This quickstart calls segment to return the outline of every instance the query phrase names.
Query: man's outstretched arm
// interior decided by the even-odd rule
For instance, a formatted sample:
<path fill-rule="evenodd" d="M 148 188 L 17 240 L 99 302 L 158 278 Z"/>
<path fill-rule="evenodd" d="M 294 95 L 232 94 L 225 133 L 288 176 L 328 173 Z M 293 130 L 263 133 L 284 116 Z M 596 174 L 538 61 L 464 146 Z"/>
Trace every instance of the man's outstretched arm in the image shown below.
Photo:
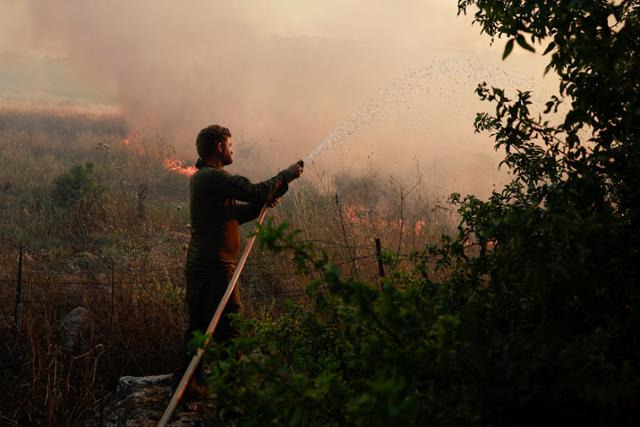
<path fill-rule="evenodd" d="M 288 189 L 288 183 L 300 176 L 303 170 L 301 163 L 294 163 L 271 178 L 259 183 L 253 183 L 245 177 L 238 175 L 230 175 L 223 171 L 217 175 L 217 179 L 222 180 L 214 186 L 221 191 L 223 196 L 262 207 L 266 203 L 274 200 L 280 197 L 286 193 Z"/>

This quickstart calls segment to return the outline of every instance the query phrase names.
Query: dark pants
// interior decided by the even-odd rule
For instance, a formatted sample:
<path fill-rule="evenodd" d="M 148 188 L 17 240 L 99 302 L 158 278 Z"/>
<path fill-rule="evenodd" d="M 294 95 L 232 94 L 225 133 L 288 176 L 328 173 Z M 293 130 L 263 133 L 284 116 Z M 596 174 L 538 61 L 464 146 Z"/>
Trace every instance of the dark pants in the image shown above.
<path fill-rule="evenodd" d="M 215 271 L 186 271 L 186 281 L 187 285 L 186 302 L 188 309 L 188 326 L 184 335 L 182 347 L 182 355 L 180 367 L 174 374 L 174 386 L 180 380 L 191 360 L 193 355 L 188 352 L 188 344 L 193 338 L 193 333 L 197 330 L 204 333 L 208 327 L 226 290 L 233 272 L 233 268 L 222 268 Z M 237 335 L 237 331 L 231 326 L 228 314 L 239 312 L 241 304 L 238 291 L 236 287 L 218 323 L 213 335 L 213 340 L 219 342 L 227 342 Z M 203 364 L 200 363 L 194 375 L 199 382 L 203 382 L 205 378 Z"/>

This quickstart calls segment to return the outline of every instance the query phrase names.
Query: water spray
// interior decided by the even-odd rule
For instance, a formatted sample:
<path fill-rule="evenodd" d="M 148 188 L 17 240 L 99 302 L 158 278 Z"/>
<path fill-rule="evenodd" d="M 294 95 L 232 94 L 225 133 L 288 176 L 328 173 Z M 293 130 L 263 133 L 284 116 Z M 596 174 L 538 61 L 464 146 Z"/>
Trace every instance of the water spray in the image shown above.
<path fill-rule="evenodd" d="M 433 94 L 450 99 L 451 95 L 456 93 L 456 88 L 472 82 L 474 85 L 484 80 L 498 81 L 511 87 L 527 87 L 532 85 L 534 81 L 526 81 L 513 76 L 498 67 L 473 61 L 465 58 L 451 58 L 431 61 L 428 65 L 412 68 L 405 68 L 399 75 L 360 106 L 339 125 L 335 128 L 304 158 L 305 164 L 311 164 L 319 154 L 341 144 L 346 139 L 357 133 L 360 129 L 381 119 L 398 114 L 412 108 L 413 102 L 416 98 L 425 94 Z M 437 82 L 437 78 L 455 76 L 455 79 L 449 78 L 451 85 L 445 88 Z M 543 93 L 540 100 L 548 98 L 549 93 Z"/>

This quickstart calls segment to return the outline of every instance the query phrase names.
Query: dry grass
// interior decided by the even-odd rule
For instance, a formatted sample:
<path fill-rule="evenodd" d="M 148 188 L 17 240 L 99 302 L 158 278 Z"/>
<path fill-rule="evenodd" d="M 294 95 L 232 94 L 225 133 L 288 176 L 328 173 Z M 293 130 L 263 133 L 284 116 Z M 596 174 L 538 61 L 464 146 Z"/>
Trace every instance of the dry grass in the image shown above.
<path fill-rule="evenodd" d="M 128 145 L 121 144 L 127 130 L 114 117 L 52 117 L 22 112 L 0 115 L 0 233 L 0 367 L 0 424 L 74 425 L 100 410 L 121 375 L 159 374 L 172 371 L 176 364 L 185 318 L 182 264 L 188 239 L 187 178 L 164 170 L 161 161 L 173 154 L 170 146 L 138 136 Z M 275 222 L 289 221 L 291 228 L 301 230 L 299 237 L 313 242 L 329 253 L 344 273 L 375 283 L 379 278 L 374 239 L 381 238 L 383 249 L 396 255 L 400 262 L 386 269 L 403 269 L 411 262 L 408 255 L 452 230 L 456 220 L 449 206 L 426 195 L 418 173 L 415 182 L 406 185 L 374 176 L 322 178 L 313 183 L 303 180 L 296 183 L 277 209 L 270 211 L 269 218 Z M 288 259 L 255 249 L 243 275 L 241 287 L 249 314 L 257 316 L 279 311 L 285 297 L 304 302 L 304 290 L 310 278 L 297 274 Z M 92 161 L 97 188 L 87 205 L 59 206 L 50 198 L 54 179 L 74 164 Z M 88 323 L 77 346 L 69 349 L 61 341 L 60 320 L 78 305 L 88 308 Z M 25 245 L 22 304 L 18 326 L 14 322 L 18 246 Z M 243 229 L 246 236 L 251 230 L 250 224 Z"/>
<path fill-rule="evenodd" d="M 184 312 L 182 304 L 182 275 L 180 271 L 172 270 L 120 271 L 104 282 L 89 280 L 87 276 L 55 276 L 29 273 L 30 265 L 26 265 L 23 280 L 22 306 L 17 327 L 11 310 L 15 305 L 14 292 L 2 292 L 3 322 L 0 332 L 2 336 L 2 388 L 1 405 L 3 417 L 19 425 L 31 424 L 62 425 L 82 419 L 99 406 L 99 400 L 113 391 L 118 377 L 124 375 L 140 375 L 157 372 L 170 372 L 177 359 L 176 343 L 180 343 L 184 322 Z M 75 345 L 69 346 L 59 322 L 69 311 L 80 306 L 87 308 L 88 317 Z M 3 278 L 3 290 L 15 288 L 15 278 Z"/>

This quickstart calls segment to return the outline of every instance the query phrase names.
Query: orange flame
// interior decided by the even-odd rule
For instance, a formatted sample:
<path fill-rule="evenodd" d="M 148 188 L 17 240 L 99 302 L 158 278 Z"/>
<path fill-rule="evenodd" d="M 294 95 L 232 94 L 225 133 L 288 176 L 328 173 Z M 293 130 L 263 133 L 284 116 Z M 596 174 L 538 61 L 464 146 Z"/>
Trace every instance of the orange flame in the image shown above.
<path fill-rule="evenodd" d="M 133 141 L 142 139 L 142 133 L 135 129 L 131 129 L 126 135 L 122 142 L 126 146 L 130 145 Z"/>
<path fill-rule="evenodd" d="M 186 166 L 186 164 L 180 160 L 167 158 L 162 162 L 166 170 L 187 176 L 191 176 L 196 173 L 197 170 L 195 166 Z"/>
<path fill-rule="evenodd" d="M 123 145 L 124 145 L 141 155 L 145 153 L 145 146 L 143 142 L 143 136 L 142 132 L 136 129 L 132 129 L 127 133 L 122 141 Z M 170 157 L 163 160 L 163 165 L 166 170 L 190 177 L 198 170 L 193 166 L 188 166 L 182 161 Z"/>
<path fill-rule="evenodd" d="M 403 226 L 410 227 L 410 223 L 403 224 L 402 219 L 390 220 L 385 218 L 372 215 L 369 209 L 359 205 L 351 205 L 344 208 L 346 220 L 352 223 L 363 225 L 372 225 L 378 228 L 389 229 L 398 229 Z M 427 220 L 419 219 L 413 225 L 413 230 L 416 235 L 418 235 L 423 232 L 427 224 Z"/>

